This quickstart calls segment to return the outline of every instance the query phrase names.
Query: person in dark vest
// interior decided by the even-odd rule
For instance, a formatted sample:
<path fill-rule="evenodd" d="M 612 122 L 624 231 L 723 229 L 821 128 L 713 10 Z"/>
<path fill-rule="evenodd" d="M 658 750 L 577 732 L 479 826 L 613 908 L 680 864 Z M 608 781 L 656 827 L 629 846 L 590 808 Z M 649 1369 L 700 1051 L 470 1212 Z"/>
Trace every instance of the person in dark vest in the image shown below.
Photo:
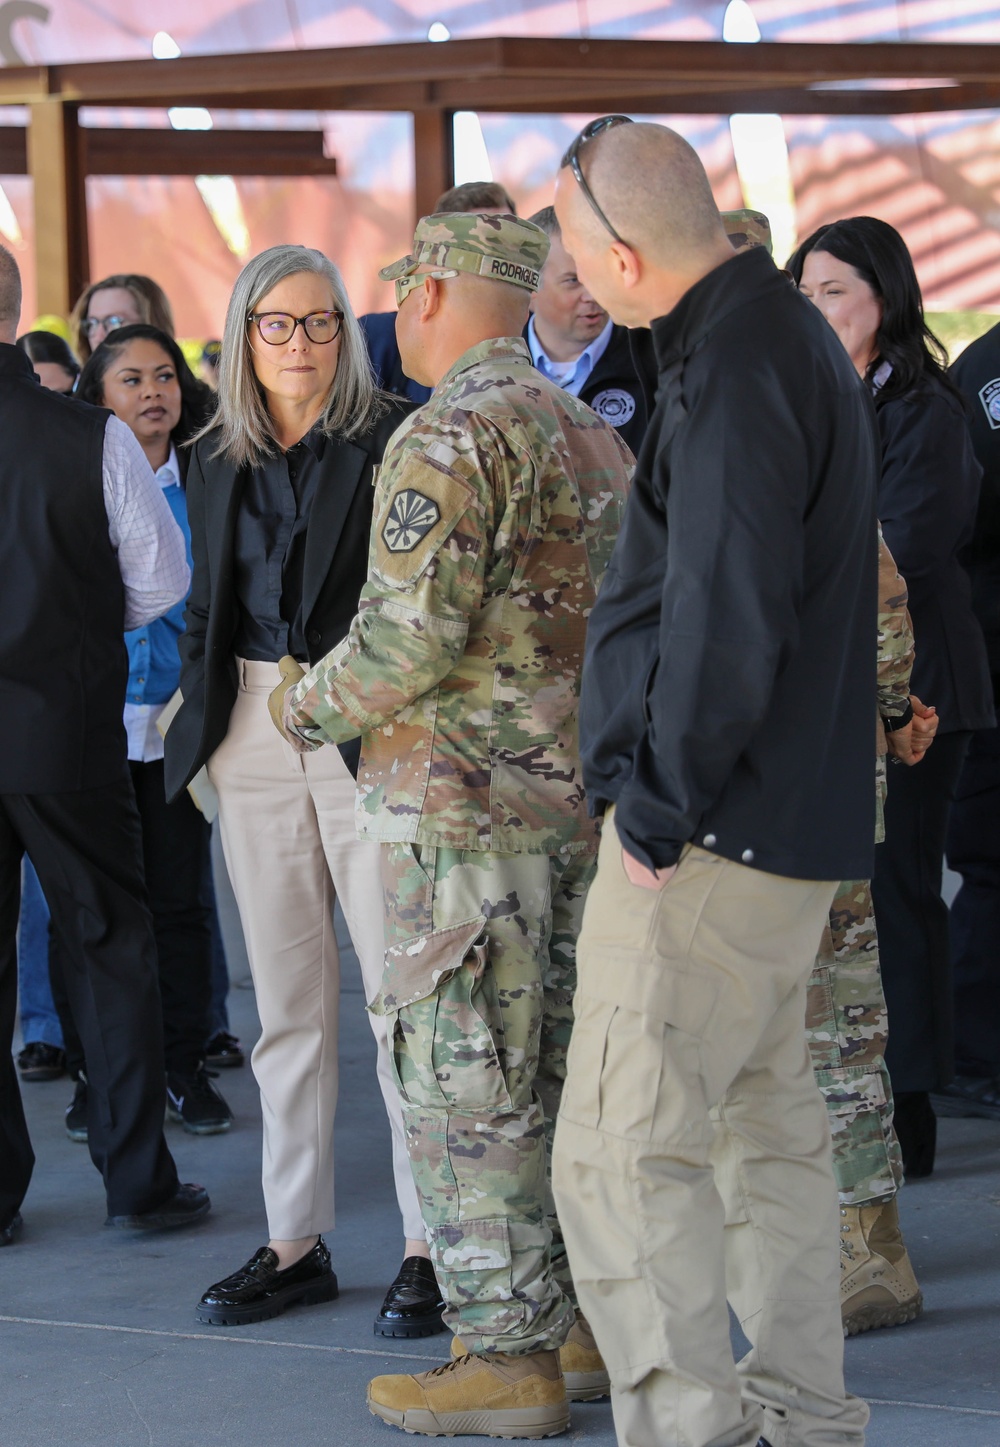
<path fill-rule="evenodd" d="M 67 947 L 67 988 L 89 1065 L 89 1151 L 106 1184 L 108 1225 L 142 1230 L 188 1225 L 206 1216 L 211 1204 L 203 1186 L 181 1183 L 163 1136 L 165 1074 L 155 944 L 143 877 L 139 820 L 127 768 L 123 712 L 127 667 L 122 631 L 152 621 L 184 596 L 189 580 L 183 539 L 132 431 L 105 412 L 43 390 L 27 356 L 14 345 L 21 300 L 20 274 L 12 255 L 0 246 L 0 475 L 5 525 L 0 535 L 0 984 L 0 1246 L 15 1241 L 34 1162 L 11 1051 L 16 1007 L 16 935 L 22 857 L 29 855 Z"/>
<path fill-rule="evenodd" d="M 564 245 L 555 209 L 549 205 L 529 218 L 550 236 L 550 249 L 538 289 L 531 299 L 531 315 L 524 335 L 534 364 L 544 376 L 584 402 L 615 428 L 633 453 L 637 453 L 644 437 L 649 413 L 645 392 L 630 346 L 629 328 L 617 325 L 591 296 L 577 274 L 575 261 Z M 650 370 L 655 392 L 655 365 Z"/>

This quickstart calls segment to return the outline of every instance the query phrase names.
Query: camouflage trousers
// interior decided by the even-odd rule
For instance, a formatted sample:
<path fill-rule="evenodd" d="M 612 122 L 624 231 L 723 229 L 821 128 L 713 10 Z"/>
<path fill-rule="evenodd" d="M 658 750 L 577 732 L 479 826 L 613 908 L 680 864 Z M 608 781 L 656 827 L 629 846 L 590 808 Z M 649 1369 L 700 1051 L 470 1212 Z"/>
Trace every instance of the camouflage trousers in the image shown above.
<path fill-rule="evenodd" d="M 548 1179 L 549 1146 L 565 1077 L 576 975 L 576 942 L 596 857 L 588 854 L 514 855 L 405 844 L 382 845 L 386 917 L 386 965 L 380 1006 L 388 1017 L 391 1056 L 400 1091 L 409 1153 L 438 1282 L 446 1303 L 445 1321 L 470 1351 L 522 1353 L 561 1346 L 574 1320 L 573 1289 Z"/>
<path fill-rule="evenodd" d="M 893 1098 L 884 1056 L 887 1033 L 887 1015 L 879 965 L 878 943 L 870 887 L 867 881 L 844 881 L 838 887 L 808 987 L 806 1030 L 816 1080 L 826 1103 L 833 1144 L 833 1163 L 841 1204 L 853 1206 L 891 1198 L 903 1181 L 901 1152 L 892 1126 Z"/>

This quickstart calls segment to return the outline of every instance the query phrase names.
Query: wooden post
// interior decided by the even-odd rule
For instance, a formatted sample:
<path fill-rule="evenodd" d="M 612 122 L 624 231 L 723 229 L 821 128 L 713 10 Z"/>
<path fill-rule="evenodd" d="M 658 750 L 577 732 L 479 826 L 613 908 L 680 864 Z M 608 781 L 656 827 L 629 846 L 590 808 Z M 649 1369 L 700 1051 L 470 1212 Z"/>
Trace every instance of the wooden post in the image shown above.
<path fill-rule="evenodd" d="M 413 111 L 414 176 L 415 186 L 415 221 L 432 212 L 439 196 L 454 185 L 453 112 L 441 109 Z"/>
<path fill-rule="evenodd" d="M 88 237 L 83 146 L 78 119 L 78 107 L 54 97 L 31 103 L 27 143 L 28 166 L 33 182 L 35 249 L 36 260 L 37 312 L 67 316 L 89 278 Z"/>

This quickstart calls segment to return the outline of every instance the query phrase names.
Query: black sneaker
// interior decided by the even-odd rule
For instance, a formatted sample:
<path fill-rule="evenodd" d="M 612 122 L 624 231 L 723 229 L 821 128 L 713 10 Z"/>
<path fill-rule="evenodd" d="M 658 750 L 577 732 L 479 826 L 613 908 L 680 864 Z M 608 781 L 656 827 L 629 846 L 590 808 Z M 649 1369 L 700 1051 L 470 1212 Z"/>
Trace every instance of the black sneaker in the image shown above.
<path fill-rule="evenodd" d="M 167 1073 L 167 1114 L 169 1119 L 181 1123 L 187 1132 L 198 1135 L 205 1135 L 227 1132 L 232 1126 L 233 1112 L 212 1083 L 213 1074 L 200 1065 L 191 1077 L 185 1077 L 171 1072 Z"/>
<path fill-rule="evenodd" d="M 243 1066 L 245 1062 L 245 1054 L 238 1039 L 225 1030 L 220 1030 L 213 1035 L 205 1047 L 205 1064 L 215 1068 L 234 1068 Z"/>
<path fill-rule="evenodd" d="M 65 1124 L 67 1134 L 70 1140 L 79 1143 L 86 1143 L 88 1139 L 88 1088 L 85 1075 L 81 1071 L 76 1080 L 74 1096 L 71 1103 L 65 1111 Z"/>
<path fill-rule="evenodd" d="M 26 1081 L 48 1081 L 57 1079 L 65 1073 L 66 1065 L 65 1050 L 40 1041 L 28 1043 L 17 1056 L 17 1064 L 22 1079 Z"/>

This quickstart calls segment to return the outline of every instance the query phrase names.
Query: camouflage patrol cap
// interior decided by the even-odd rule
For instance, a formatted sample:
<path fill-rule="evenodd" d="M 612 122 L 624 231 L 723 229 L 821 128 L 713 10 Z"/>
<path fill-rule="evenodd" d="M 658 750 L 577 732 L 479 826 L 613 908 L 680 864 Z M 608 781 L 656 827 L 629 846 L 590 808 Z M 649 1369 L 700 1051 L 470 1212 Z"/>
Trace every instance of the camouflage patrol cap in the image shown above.
<path fill-rule="evenodd" d="M 721 213 L 725 229 L 735 250 L 739 251 L 748 248 L 762 246 L 772 255 L 772 241 L 770 223 L 766 215 L 757 211 L 744 209 Z"/>
<path fill-rule="evenodd" d="M 537 225 L 511 215 L 442 212 L 423 217 L 416 226 L 412 253 L 378 272 L 382 280 L 389 281 L 413 274 L 422 265 L 454 269 L 461 272 L 509 282 L 531 291 L 537 290 L 541 271 L 549 251 L 550 239 Z"/>

